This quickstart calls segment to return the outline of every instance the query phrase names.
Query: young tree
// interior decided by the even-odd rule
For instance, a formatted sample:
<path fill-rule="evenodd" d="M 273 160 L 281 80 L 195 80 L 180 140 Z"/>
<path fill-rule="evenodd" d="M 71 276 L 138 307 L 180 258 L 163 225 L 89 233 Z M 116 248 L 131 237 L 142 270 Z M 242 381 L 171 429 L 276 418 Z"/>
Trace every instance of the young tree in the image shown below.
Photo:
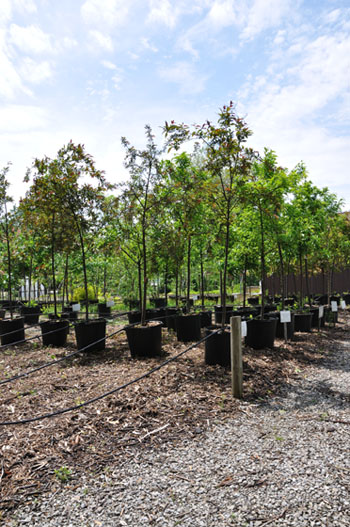
<path fill-rule="evenodd" d="M 219 112 L 217 123 L 207 121 L 200 126 L 196 125 L 190 127 L 184 124 L 166 123 L 164 130 L 165 134 L 168 138 L 170 148 L 178 149 L 184 141 L 194 139 L 204 144 L 206 154 L 204 166 L 210 177 L 208 196 L 217 216 L 218 228 L 223 234 L 223 276 L 222 323 L 224 327 L 226 316 L 226 301 L 228 260 L 230 245 L 230 233 L 231 227 L 240 205 L 240 196 L 251 169 L 252 164 L 256 156 L 255 152 L 245 144 L 252 133 L 243 119 L 236 114 L 232 101 L 228 106 L 223 106 Z"/>

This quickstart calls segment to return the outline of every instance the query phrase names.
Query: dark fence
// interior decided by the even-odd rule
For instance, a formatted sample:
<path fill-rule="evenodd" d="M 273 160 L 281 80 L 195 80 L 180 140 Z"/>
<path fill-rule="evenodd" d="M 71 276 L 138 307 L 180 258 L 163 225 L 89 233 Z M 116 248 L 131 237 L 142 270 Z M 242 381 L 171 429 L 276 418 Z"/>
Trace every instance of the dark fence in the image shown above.
<path fill-rule="evenodd" d="M 331 273 L 331 292 L 344 293 L 342 292 L 350 291 L 350 267 L 341 271 Z M 310 294 L 327 294 L 327 289 L 328 285 L 327 280 L 327 274 L 323 273 L 313 274 L 310 273 L 309 278 L 309 286 Z M 270 296 L 281 295 L 282 290 L 281 285 L 281 280 L 279 275 L 272 275 L 266 279 L 266 287 Z M 287 295 L 296 294 L 300 293 L 300 275 L 289 274 L 287 277 Z M 307 286 L 305 277 L 303 277 L 303 294 L 306 295 L 307 291 Z"/>

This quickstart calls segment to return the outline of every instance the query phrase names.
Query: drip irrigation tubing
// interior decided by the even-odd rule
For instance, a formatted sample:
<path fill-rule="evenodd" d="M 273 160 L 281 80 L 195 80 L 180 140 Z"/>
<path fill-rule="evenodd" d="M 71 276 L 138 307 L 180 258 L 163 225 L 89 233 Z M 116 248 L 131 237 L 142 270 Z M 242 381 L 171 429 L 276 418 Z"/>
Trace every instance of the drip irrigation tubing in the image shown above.
<path fill-rule="evenodd" d="M 60 358 L 55 360 L 50 361 L 38 367 L 23 373 L 14 376 L 7 379 L 0 380 L 0 386 L 28 376 L 36 372 L 56 364 L 74 356 L 88 349 L 96 344 L 106 340 L 111 337 L 127 329 L 127 328 L 135 326 L 139 324 L 139 322 L 137 322 L 123 327 L 114 332 L 107 335 L 98 340 L 93 342 L 82 348 Z M 54 333 L 58 331 L 62 331 L 62 328 L 60 328 L 44 334 L 47 335 Z M 26 341 L 32 340 L 36 338 L 41 338 L 42 335 L 26 339 Z M 157 319 L 153 318 L 148 320 L 159 320 L 166 317 L 160 317 Z M 22 343 L 25 341 L 20 341 L 17 343 Z"/>
<path fill-rule="evenodd" d="M 55 417 L 78 409 L 89 405 L 126 388 L 127 387 L 148 377 L 168 364 L 174 361 L 192 349 L 210 338 L 221 330 L 220 328 L 209 334 L 176 355 L 168 359 L 157 366 L 151 369 L 147 372 L 107 392 L 83 402 L 81 404 L 58 410 L 57 411 L 30 418 L 14 421 L 10 421 L 0 422 L 0 426 L 17 425 L 27 424 L 43 420 L 43 419 Z"/>

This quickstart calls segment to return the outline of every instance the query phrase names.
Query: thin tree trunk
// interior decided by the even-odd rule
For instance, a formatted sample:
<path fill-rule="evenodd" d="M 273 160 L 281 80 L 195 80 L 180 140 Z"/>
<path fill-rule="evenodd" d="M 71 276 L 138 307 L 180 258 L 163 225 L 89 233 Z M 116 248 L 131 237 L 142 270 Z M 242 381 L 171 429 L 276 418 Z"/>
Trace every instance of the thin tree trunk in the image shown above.
<path fill-rule="evenodd" d="M 279 255 L 280 264 L 281 284 L 282 304 L 282 309 L 283 311 L 285 307 L 286 289 L 285 272 L 283 254 L 280 242 L 279 241 L 277 242 Z"/>
<path fill-rule="evenodd" d="M 9 235 L 9 231 L 8 218 L 7 207 L 6 202 L 4 206 L 5 208 L 5 222 L 6 244 L 7 248 L 8 268 L 8 292 L 10 307 L 10 318 L 13 319 L 12 293 L 12 272 L 11 251 Z"/>
<path fill-rule="evenodd" d="M 28 301 L 30 305 L 31 298 L 31 294 L 32 276 L 32 271 L 33 259 L 33 255 L 31 252 L 30 259 L 29 273 L 28 286 L 29 290 L 28 295 Z"/>
<path fill-rule="evenodd" d="M 302 255 L 301 248 L 299 248 L 299 263 L 300 281 L 300 308 L 302 308 L 303 300 L 303 274 L 302 259 Z"/>
<path fill-rule="evenodd" d="M 138 289 L 139 307 L 141 311 L 142 301 L 142 263 L 140 258 L 137 263 L 138 271 Z"/>
<path fill-rule="evenodd" d="M 261 293 L 262 297 L 261 306 L 261 319 L 264 319 L 265 295 L 265 255 L 264 232 L 264 228 L 262 211 L 260 205 L 259 207 L 260 220 L 261 236 Z"/>
<path fill-rule="evenodd" d="M 190 303 L 190 296 L 191 276 L 191 237 L 190 234 L 188 238 L 187 259 L 187 283 L 186 304 L 186 309 L 187 313 L 189 313 L 191 308 Z"/>
<path fill-rule="evenodd" d="M 243 281 L 243 306 L 245 309 L 246 305 L 246 296 L 247 278 L 247 257 L 245 256 L 244 262 Z"/>
<path fill-rule="evenodd" d="M 55 237 L 54 233 L 55 225 L 55 215 L 54 213 L 52 217 L 51 236 L 51 258 L 52 280 L 53 287 L 54 303 L 54 313 L 56 319 L 57 317 L 57 307 L 56 288 L 55 267 Z"/>
<path fill-rule="evenodd" d="M 224 265 L 222 285 L 222 290 L 223 288 L 222 295 L 222 329 L 225 325 L 226 315 L 226 300 L 227 278 L 228 256 L 229 244 L 229 240 L 230 218 L 230 206 L 231 204 L 229 199 L 227 203 L 226 220 L 226 224 L 225 247 L 225 252 Z"/>
<path fill-rule="evenodd" d="M 142 300 L 141 319 L 141 325 L 144 326 L 146 325 L 146 308 L 147 286 L 147 264 L 146 241 L 146 235 L 145 216 L 142 223 L 142 238 L 143 260 L 143 296 Z"/>
<path fill-rule="evenodd" d="M 304 258 L 305 272 L 306 288 L 306 292 L 308 299 L 309 304 L 311 307 L 311 298 L 310 293 L 309 278 L 308 267 L 308 263 L 307 254 Z"/>
<path fill-rule="evenodd" d="M 165 306 L 167 305 L 168 299 L 168 259 L 166 259 L 165 273 L 164 280 L 164 290 L 165 302 Z"/>
<path fill-rule="evenodd" d="M 203 255 L 202 250 L 201 248 L 200 255 L 200 270 L 201 296 L 201 303 L 204 309 L 204 274 Z"/>
<path fill-rule="evenodd" d="M 175 299 L 176 307 L 178 307 L 179 291 L 179 274 L 178 265 L 176 265 L 175 278 Z"/>

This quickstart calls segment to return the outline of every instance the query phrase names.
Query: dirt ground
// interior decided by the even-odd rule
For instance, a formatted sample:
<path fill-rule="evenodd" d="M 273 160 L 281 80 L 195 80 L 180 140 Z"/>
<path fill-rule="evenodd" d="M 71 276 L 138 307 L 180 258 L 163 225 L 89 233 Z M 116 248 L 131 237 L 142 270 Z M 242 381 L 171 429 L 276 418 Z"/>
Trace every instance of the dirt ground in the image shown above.
<path fill-rule="evenodd" d="M 204 345 L 202 344 L 139 382 L 93 404 L 56 417 L 22 425 L 0 426 L 0 518 L 33 496 L 60 488 L 62 468 L 67 467 L 70 476 L 67 485 L 78 485 L 81 472 L 95 474 L 118 463 L 120 456 L 134 456 L 137 449 L 156 448 L 166 442 L 176 443 L 201 433 L 214 422 L 230 418 L 240 411 L 238 403 L 231 396 L 230 371 L 219 366 L 207 366 L 204 362 Z M 79 404 L 106 392 L 146 372 L 166 359 L 186 349 L 187 345 L 177 342 L 175 336 L 163 329 L 163 347 L 165 354 L 163 358 L 137 360 L 131 359 L 124 332 L 108 340 L 106 350 L 98 353 L 81 354 L 29 376 L 0 386 L 0 421 L 19 420 L 40 415 Z M 350 315 L 343 313 L 336 328 L 328 327 L 307 334 L 297 333 L 294 342 L 286 344 L 281 340 L 276 340 L 274 348 L 257 351 L 243 347 L 244 370 L 244 400 L 256 403 L 270 397 L 295 378 L 301 375 L 306 365 L 320 360 L 337 346 L 337 341 L 350 333 Z M 0 381 L 74 351 L 74 337 L 71 329 L 67 348 L 43 348 L 38 340 L 0 351 Z M 117 325 L 108 325 L 107 334 L 115 331 Z"/>

